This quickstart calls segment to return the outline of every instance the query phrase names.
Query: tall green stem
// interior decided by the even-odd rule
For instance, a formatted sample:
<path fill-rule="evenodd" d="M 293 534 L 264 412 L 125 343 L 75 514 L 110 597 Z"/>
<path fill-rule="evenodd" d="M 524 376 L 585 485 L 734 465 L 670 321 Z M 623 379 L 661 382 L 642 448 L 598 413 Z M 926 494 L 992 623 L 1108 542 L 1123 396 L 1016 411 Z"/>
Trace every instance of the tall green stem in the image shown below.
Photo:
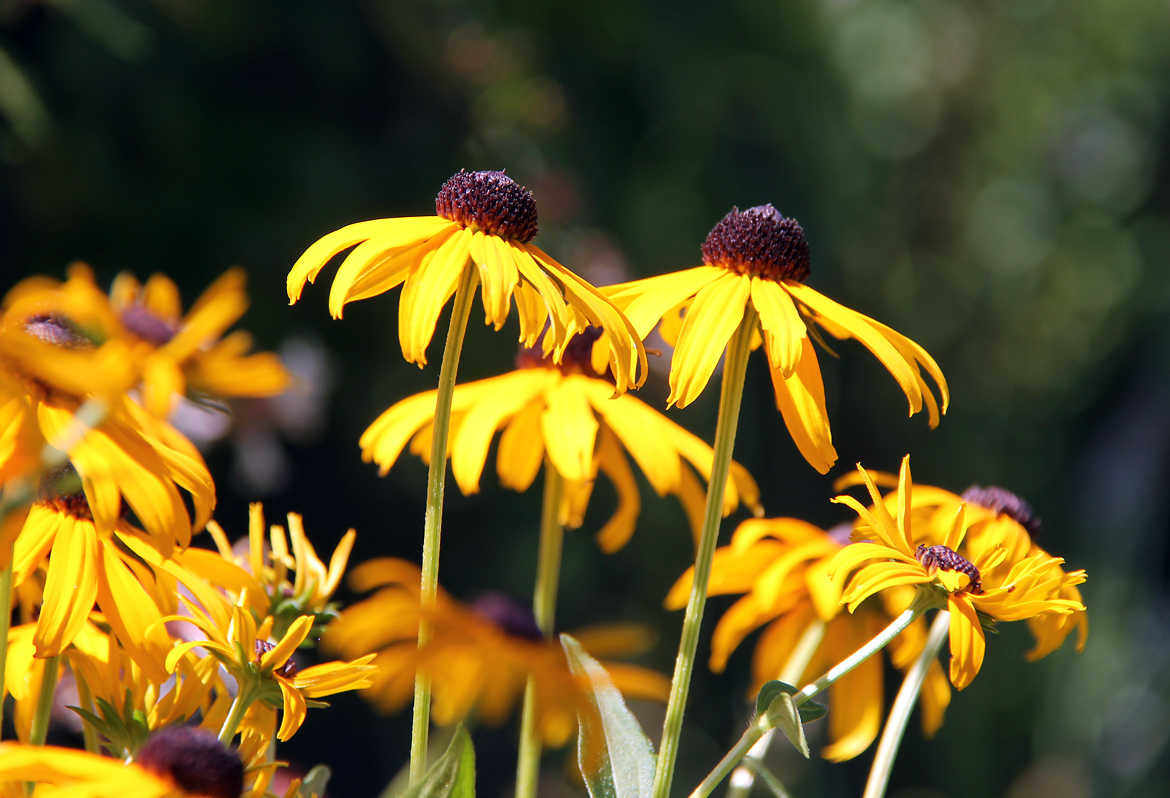
<path fill-rule="evenodd" d="M 713 556 L 717 541 L 725 491 L 734 445 L 751 338 L 757 323 L 757 314 L 749 303 L 743 317 L 726 350 L 711 472 L 708 487 L 704 523 L 696 553 L 693 581 L 684 619 L 663 729 L 660 751 L 657 759 L 652 794 L 656 798 L 665 798 L 669 795 L 678 751 L 678 746 L 700 632 Z"/>
<path fill-rule="evenodd" d="M 75 670 L 74 675 L 75 686 L 78 694 L 79 707 L 89 713 L 94 713 L 94 704 L 91 692 L 88 685 L 80 673 Z M 82 731 L 85 750 L 91 753 L 101 754 L 101 747 L 97 732 L 88 721 L 82 719 Z"/>
<path fill-rule="evenodd" d="M 550 462 L 546 462 L 537 571 L 533 599 L 533 609 L 537 626 L 546 638 L 555 632 L 555 611 L 562 555 L 563 531 L 559 518 L 563 484 L 563 479 Z M 516 798 L 533 798 L 536 794 L 542 748 L 535 702 L 535 681 L 530 677 L 526 685 L 522 714 L 520 746 L 517 764 Z"/>
<path fill-rule="evenodd" d="M 929 666 L 936 658 L 949 631 L 949 612 L 941 609 L 935 616 L 922 652 L 907 672 L 889 713 L 866 784 L 863 798 L 883 798 L 887 787 L 894 761 L 908 722 L 909 717 L 920 693 Z"/>
<path fill-rule="evenodd" d="M 8 640 L 11 617 L 11 608 L 13 573 L 12 554 L 11 550 L 8 554 L 8 564 L 0 573 L 0 731 L 2 733 L 4 713 L 4 702 L 6 695 L 5 678 L 8 648 Z"/>
<path fill-rule="evenodd" d="M 824 636 L 825 624 L 818 620 L 811 623 L 802 634 L 779 675 L 780 680 L 794 685 L 804 673 Z M 739 767 L 731 775 L 728 792 L 728 798 L 746 798 L 753 787 L 758 766 L 762 761 L 776 732 L 772 729 L 750 748 Z"/>
<path fill-rule="evenodd" d="M 29 739 L 31 745 L 43 745 L 46 739 L 53 705 L 59 672 L 59 655 L 44 658 L 43 673 L 34 714 L 31 725 Z"/>
<path fill-rule="evenodd" d="M 229 747 L 247 710 L 255 699 L 255 692 L 247 685 L 241 683 L 225 720 L 218 735 L 219 742 Z"/>
<path fill-rule="evenodd" d="M 433 606 L 437 594 L 442 512 L 446 472 L 448 439 L 452 401 L 461 350 L 477 279 L 477 269 L 469 262 L 465 267 L 455 294 L 438 382 L 428 476 L 421 570 L 421 604 L 424 609 Z M 426 771 L 430 705 L 430 678 L 420 670 L 416 674 L 415 683 L 409 773 L 412 786 L 421 779 Z M 430 630 L 424 616 L 419 624 L 418 643 L 421 648 L 429 640 Z"/>

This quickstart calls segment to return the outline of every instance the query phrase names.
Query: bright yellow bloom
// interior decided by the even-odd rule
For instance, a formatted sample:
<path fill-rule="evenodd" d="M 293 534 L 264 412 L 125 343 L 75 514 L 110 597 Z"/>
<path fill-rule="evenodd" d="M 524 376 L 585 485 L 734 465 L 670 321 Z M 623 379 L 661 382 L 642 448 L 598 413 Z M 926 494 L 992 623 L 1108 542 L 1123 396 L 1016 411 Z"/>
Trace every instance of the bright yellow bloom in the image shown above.
<path fill-rule="evenodd" d="M 328 629 L 323 644 L 348 656 L 378 650 L 374 663 L 378 671 L 368 692 L 380 708 L 390 712 L 406 704 L 411 697 L 416 670 L 421 668 L 430 676 L 433 693 L 432 718 L 441 725 L 453 724 L 474 710 L 488 724 L 505 720 L 531 676 L 536 690 L 535 708 L 542 740 L 549 745 L 562 745 L 576 727 L 578 712 L 589 711 L 589 686 L 572 673 L 559 643 L 542 638 L 530 613 L 502 597 L 489 595 L 470 606 L 462 606 L 440 590 L 433 610 L 420 608 L 418 568 L 408 562 L 386 558 L 363 563 L 350 574 L 354 589 L 379 591 L 348 609 Z M 600 627 L 573 635 L 595 656 L 629 653 L 645 643 L 645 633 L 630 626 Z M 629 696 L 665 700 L 670 683 L 662 675 L 631 665 L 603 663 L 615 685 Z M 425 616 L 432 636 L 420 650 L 417 639 L 418 623 Z"/>
<path fill-rule="evenodd" d="M 843 577 L 829 579 L 829 563 L 844 544 L 839 528 L 826 532 L 806 522 L 790 518 L 745 520 L 734 532 L 729 546 L 718 548 L 713 558 L 709 595 L 743 594 L 721 617 L 712 635 L 710 669 L 722 673 L 732 652 L 752 632 L 766 626 L 754 649 L 752 696 L 769 680 L 780 678 L 800 639 L 823 623 L 822 639 L 800 674 L 788 676 L 801 684 L 812 679 L 852 653 L 881 630 L 909 604 L 910 595 L 882 594 L 883 601 L 868 602 L 853 615 L 843 613 L 840 601 Z M 881 658 L 870 658 L 830 687 L 829 741 L 822 754 L 827 760 L 842 761 L 858 756 L 873 742 L 880 728 L 884 701 L 883 670 Z M 929 737 L 939 728 L 951 693 L 938 662 L 930 665 L 921 697 L 923 730 Z M 907 668 L 922 651 L 926 634 L 925 624 L 919 619 L 891 643 L 890 656 L 896 667 Z M 685 606 L 693 577 L 692 567 L 675 583 L 664 604 L 672 610 Z"/>
<path fill-rule="evenodd" d="M 208 635 L 209 639 L 184 642 L 175 646 L 166 657 L 166 669 L 174 671 L 180 660 L 197 648 L 204 648 L 221 663 L 236 680 L 240 690 L 259 688 L 261 698 L 271 706 L 282 706 L 282 721 L 276 737 L 283 741 L 292 737 L 304 721 L 309 700 L 368 686 L 371 682 L 373 654 L 350 662 L 329 662 L 298 670 L 291 656 L 305 640 L 313 626 L 313 616 L 302 616 L 292 623 L 287 632 L 274 643 L 269 640 L 275 619 L 268 615 L 258 627 L 251 611 L 246 606 L 246 598 L 241 603 L 229 606 L 224 602 L 207 612 L 188 601 L 189 618 L 176 618 L 190 621 Z"/>
<path fill-rule="evenodd" d="M 868 509 L 850 495 L 834 498 L 859 514 L 859 533 L 871 539 L 846 546 L 831 562 L 832 572 L 853 574 L 841 599 L 852 611 L 869 596 L 897 586 L 929 585 L 938 592 L 938 603 L 950 611 L 950 680 L 957 689 L 964 689 L 979 672 L 985 653 L 985 640 L 979 613 L 1004 621 L 1023 620 L 1051 614 L 1071 614 L 1085 611 L 1083 603 L 1067 596 L 1066 585 L 1084 580 L 1084 571 L 1066 574 L 1061 566 L 1064 560 L 1022 546 L 1016 530 L 1001 524 L 989 525 L 980 536 L 965 540 L 968 529 L 965 504 L 957 504 L 948 521 L 945 535 L 939 544 L 927 536 L 915 537 L 912 525 L 912 485 L 908 456 L 902 460 L 897 490 L 892 496 L 895 508 L 893 516 L 870 475 L 858 466 L 873 503 Z"/>
<path fill-rule="evenodd" d="M 659 495 L 674 494 L 683 503 L 696 535 L 702 522 L 706 492 L 694 473 L 709 479 L 713 451 L 707 444 L 628 393 L 614 397 L 612 382 L 597 377 L 590 364 L 590 346 L 598 333 L 591 328 L 569 347 L 559 367 L 533 350 L 522 352 L 515 372 L 456 386 L 452 406 L 452 432 L 449 445 L 453 474 L 463 494 L 476 494 L 494 435 L 502 429 L 496 463 L 501 482 L 510 489 L 524 492 L 533 482 L 542 464 L 547 461 L 566 481 L 560 512 L 560 523 L 573 527 L 581 525 L 599 470 L 614 483 L 618 499 L 617 511 L 598 533 L 598 543 L 607 553 L 622 547 L 632 535 L 640 508 L 638 487 L 624 451 L 628 451 Z M 437 392 L 429 390 L 393 405 L 371 424 L 360 439 L 364 460 L 376 462 L 385 475 L 408 445 L 419 457 L 429 457 Z M 730 514 L 741 501 L 759 513 L 759 488 L 746 469 L 734 462 L 724 495 L 724 514 Z"/>
<path fill-rule="evenodd" d="M 82 751 L 50 746 L 36 746 L 5 743 L 0 745 L 0 796 L 24 796 L 23 782 L 32 782 L 39 785 L 33 794 L 37 798 L 181 798 L 188 795 L 169 780 L 118 760 Z"/>
<path fill-rule="evenodd" d="M 441 309 L 452 298 L 463 272 L 472 264 L 477 271 L 486 323 L 501 329 L 514 299 L 520 323 L 520 339 L 525 347 L 536 345 L 548 323 L 550 333 L 543 338 L 544 349 L 558 361 L 572 335 L 592 324 L 605 330 L 598 351 L 602 363 L 609 362 L 619 393 L 645 380 L 646 358 L 641 339 L 620 312 L 592 286 L 530 242 L 537 230 L 536 205 L 531 193 L 500 171 L 458 172 L 444 184 L 436 199 L 436 216 L 383 219 L 351 224 L 319 239 L 298 260 L 286 278 L 290 305 L 299 299 L 306 282 L 313 283 L 323 267 L 338 253 L 356 246 L 341 263 L 330 292 L 329 309 L 334 318 L 341 318 L 346 303 L 371 297 L 404 285 L 399 310 L 399 336 L 405 359 L 423 366 Z"/>
<path fill-rule="evenodd" d="M 702 247 L 704 265 L 603 289 L 644 338 L 662 320 L 662 333 L 675 347 L 670 369 L 668 405 L 687 406 L 704 390 L 731 336 L 750 306 L 758 316 L 756 347 L 761 340 L 768 358 L 777 405 L 799 451 L 814 468 L 825 474 L 838 457 L 831 440 L 824 390 L 813 341 L 822 342 L 817 327 L 838 339 L 853 338 L 871 351 L 893 376 L 908 398 L 910 416 L 926 407 L 932 428 L 950 403 L 947 383 L 936 363 L 920 345 L 878 322 L 835 302 L 802 283 L 809 274 L 808 244 L 797 221 L 782 217 L 771 204 L 730 213 L 713 228 Z M 934 381 L 941 397 L 937 399 L 924 377 L 923 370 Z M 680 326 L 678 314 L 686 312 Z"/>

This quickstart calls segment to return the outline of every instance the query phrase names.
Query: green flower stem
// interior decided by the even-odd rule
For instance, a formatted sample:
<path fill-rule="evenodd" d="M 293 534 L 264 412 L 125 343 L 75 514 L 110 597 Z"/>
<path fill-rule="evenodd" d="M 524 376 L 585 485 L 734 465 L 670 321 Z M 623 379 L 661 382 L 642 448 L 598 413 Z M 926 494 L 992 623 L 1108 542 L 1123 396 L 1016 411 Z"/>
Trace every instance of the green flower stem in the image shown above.
<path fill-rule="evenodd" d="M 691 793 L 689 798 L 705 798 L 713 792 L 718 786 L 746 756 L 749 750 L 766 735 L 774 729 L 766 715 L 760 715 L 754 719 L 737 743 L 731 748 L 715 767 Z"/>
<path fill-rule="evenodd" d="M 11 550 L 8 554 L 9 563 L 0 573 L 0 731 L 3 727 L 4 701 L 6 696 L 5 687 L 5 678 L 8 649 L 8 637 L 11 619 L 11 608 L 13 573 L 12 554 Z"/>
<path fill-rule="evenodd" d="M 792 684 L 796 683 L 804 672 L 824 637 L 825 625 L 820 621 L 815 621 L 807 627 L 789 656 L 779 676 L 779 680 Z M 731 775 L 728 792 L 728 798 L 747 798 L 754 784 L 756 775 L 761 769 L 761 763 L 775 734 L 775 729 L 766 732 L 757 743 L 750 748 L 739 767 Z"/>
<path fill-rule="evenodd" d="M 533 599 L 533 609 L 537 626 L 546 638 L 553 636 L 555 624 L 555 611 L 562 555 L 563 529 L 559 518 L 564 479 L 546 459 L 544 470 L 545 477 L 542 508 L 538 562 Z M 526 685 L 522 712 L 520 745 L 517 763 L 515 798 L 535 798 L 537 787 L 542 746 L 535 703 L 536 699 L 535 682 L 530 676 Z"/>
<path fill-rule="evenodd" d="M 907 673 L 891 708 L 871 768 L 862 798 L 882 798 L 885 794 L 895 758 L 911 713 L 919 695 L 929 666 L 936 658 L 949 631 L 949 612 L 941 609 L 933 620 L 924 648 Z"/>
<path fill-rule="evenodd" d="M 738 327 L 729 342 L 724 361 L 721 392 L 711 471 L 708 486 L 704 523 L 697 549 L 692 586 L 685 614 L 657 760 L 652 792 L 653 798 L 667 798 L 671 788 L 683 720 L 701 627 L 712 561 L 722 516 L 723 501 L 735 440 L 751 338 L 757 323 L 757 314 L 749 303 Z"/>
<path fill-rule="evenodd" d="M 446 472 L 451 408 L 461 350 L 478 276 L 477 268 L 469 261 L 464 269 L 455 293 L 437 388 L 427 488 L 422 551 L 420 600 L 423 608 L 433 607 L 437 594 L 442 512 Z M 413 785 L 420 781 L 426 771 L 431 695 L 429 676 L 419 671 L 415 679 L 409 773 L 409 783 Z M 421 648 L 430 638 L 429 624 L 424 619 L 419 622 L 418 643 Z"/>
<path fill-rule="evenodd" d="M 776 776 L 759 761 L 750 757 L 745 757 L 744 762 L 768 789 L 775 798 L 790 798 L 790 794 L 784 785 L 778 780 Z"/>
<path fill-rule="evenodd" d="M 30 728 L 29 741 L 32 745 L 44 745 L 46 739 L 58 680 L 60 655 L 44 658 L 43 673 L 34 714 Z"/>
<path fill-rule="evenodd" d="M 238 687 L 238 691 L 218 735 L 218 739 L 221 744 L 230 747 L 231 743 L 246 712 L 255 699 L 258 693 L 249 686 L 241 683 Z"/>
<path fill-rule="evenodd" d="M 78 695 L 79 707 L 89 713 L 94 714 L 94 704 L 91 692 L 88 685 L 75 669 L 74 674 L 75 685 Z M 91 753 L 101 754 L 100 742 L 96 731 L 89 722 L 83 719 L 81 723 L 85 750 Z"/>

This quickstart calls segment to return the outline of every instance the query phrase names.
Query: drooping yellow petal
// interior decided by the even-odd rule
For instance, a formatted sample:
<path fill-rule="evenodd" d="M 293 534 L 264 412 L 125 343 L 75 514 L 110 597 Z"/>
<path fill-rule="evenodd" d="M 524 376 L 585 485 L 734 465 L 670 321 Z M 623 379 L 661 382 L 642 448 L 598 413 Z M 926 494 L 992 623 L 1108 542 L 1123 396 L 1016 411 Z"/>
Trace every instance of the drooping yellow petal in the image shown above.
<path fill-rule="evenodd" d="M 497 237 L 476 230 L 471 237 L 470 254 L 479 272 L 481 288 L 481 298 L 485 314 L 485 324 L 491 325 L 497 330 L 501 329 L 506 321 L 514 289 L 521 279 L 509 246 Z"/>
<path fill-rule="evenodd" d="M 688 269 L 617 285 L 604 287 L 602 291 L 628 318 L 641 338 L 645 338 L 668 312 L 693 296 L 703 288 L 726 274 L 726 269 L 704 265 Z"/>
<path fill-rule="evenodd" d="M 731 653 L 743 640 L 749 634 L 774 616 L 763 608 L 752 594 L 747 594 L 734 603 L 723 615 L 716 626 L 711 639 L 711 652 L 709 666 L 713 672 L 722 672 Z"/>
<path fill-rule="evenodd" d="M 277 733 L 277 738 L 281 741 L 287 741 L 297 732 L 303 723 L 307 712 L 307 705 L 305 699 L 300 692 L 284 679 L 277 679 L 283 699 L 283 708 L 281 724 Z"/>
<path fill-rule="evenodd" d="M 751 280 L 751 300 L 758 314 L 770 367 L 782 380 L 791 377 L 802 357 L 803 343 L 808 338 L 806 327 L 790 297 L 777 282 L 754 277 Z"/>
<path fill-rule="evenodd" d="M 599 426 L 582 387 L 582 377 L 569 377 L 545 392 L 547 405 L 542 417 L 541 428 L 550 461 L 565 479 L 573 481 L 583 481 L 591 478 L 594 447 Z"/>
<path fill-rule="evenodd" d="M 357 246 L 342 262 L 331 286 L 328 303 L 330 314 L 333 318 L 342 318 L 345 304 L 379 295 L 400 285 L 419 267 L 429 253 L 439 249 L 461 228 L 449 223 L 437 228 L 426 223 L 414 231 L 420 234 L 414 237 L 373 238 Z"/>
<path fill-rule="evenodd" d="M 403 354 L 407 361 L 415 363 L 422 367 L 426 365 L 426 349 L 432 339 L 438 318 L 443 308 L 454 293 L 464 269 L 469 268 L 468 259 L 471 231 L 460 228 L 437 249 L 427 253 L 417 268 L 407 277 L 400 300 L 399 315 L 399 336 Z"/>
<path fill-rule="evenodd" d="M 837 453 L 833 445 L 822 379 L 814 347 L 808 336 L 800 339 L 802 349 L 795 372 L 785 379 L 779 370 L 770 370 L 776 402 L 787 429 L 802 456 L 820 473 L 825 474 L 837 461 Z"/>
<path fill-rule="evenodd" d="M 680 479 L 679 474 L 682 465 L 676 451 L 661 444 L 660 428 L 665 420 L 661 414 L 633 397 L 626 396 L 611 398 L 604 385 L 596 385 L 591 382 L 586 387 L 590 403 L 634 459 L 658 495 L 665 495 L 674 490 Z"/>
<path fill-rule="evenodd" d="M 863 752 L 876 738 L 881 722 L 884 697 L 881 658 L 871 656 L 830 688 L 829 734 L 832 742 L 823 749 L 822 756 L 830 761 L 839 762 L 854 758 Z M 842 631 L 831 650 L 842 658 L 858 648 L 880 630 L 880 625 L 873 622 L 876 618 L 868 613 L 862 622 L 851 622 L 843 618 L 832 627 Z"/>
<path fill-rule="evenodd" d="M 549 385 L 559 380 L 560 376 L 557 372 L 545 369 L 525 369 L 490 379 L 495 383 L 495 390 L 484 392 L 475 403 L 463 414 L 457 435 L 452 436 L 452 472 L 462 492 L 467 496 L 478 492 L 480 479 L 487 457 L 492 438 L 497 430 Z"/>
<path fill-rule="evenodd" d="M 129 654 L 147 677 L 161 684 L 167 678 L 162 663 L 172 641 L 160 622 L 162 616 L 151 595 L 120 558 L 114 546 L 104 540 L 100 548 L 101 563 L 98 572 L 96 599 L 108 623 Z"/>
<path fill-rule="evenodd" d="M 727 272 L 699 291 L 691 305 L 683 323 L 671 362 L 669 381 L 671 390 L 666 406 L 686 407 L 695 399 L 707 384 L 732 335 L 742 319 L 750 291 L 750 278 Z"/>
<path fill-rule="evenodd" d="M 57 656 L 77 635 L 92 610 L 97 593 L 97 540 L 93 524 L 85 520 L 66 518 L 60 523 L 49 561 L 43 600 L 34 638 L 38 658 Z"/>
<path fill-rule="evenodd" d="M 497 472 L 501 485 L 515 491 L 524 492 L 531 486 L 544 460 L 545 448 L 541 430 L 541 422 L 545 403 L 541 399 L 531 401 L 527 406 L 515 414 L 501 435 L 497 455 Z"/>
<path fill-rule="evenodd" d="M 602 427 L 599 434 L 597 456 L 600 470 L 607 475 L 613 484 L 617 493 L 618 507 L 614 514 L 597 533 L 596 539 L 599 546 L 605 553 L 613 553 L 625 545 L 633 534 L 640 509 L 640 495 L 632 470 L 613 433 L 608 427 Z"/>
<path fill-rule="evenodd" d="M 948 594 L 948 608 L 951 612 L 949 629 L 950 661 L 950 681 L 958 691 L 968 686 L 980 670 L 985 655 L 985 637 L 975 609 L 966 594 L 953 594 Z"/>

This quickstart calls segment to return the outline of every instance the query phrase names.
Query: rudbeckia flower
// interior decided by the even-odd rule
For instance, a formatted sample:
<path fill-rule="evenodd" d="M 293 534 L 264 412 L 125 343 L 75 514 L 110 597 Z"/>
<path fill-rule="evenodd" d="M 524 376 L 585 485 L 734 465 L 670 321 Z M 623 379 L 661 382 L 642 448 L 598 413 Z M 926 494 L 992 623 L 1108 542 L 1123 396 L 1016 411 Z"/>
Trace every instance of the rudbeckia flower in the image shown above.
<path fill-rule="evenodd" d="M 570 343 L 559 365 L 536 350 L 523 350 L 517 360 L 518 370 L 499 376 L 460 385 L 454 391 L 449 449 L 454 477 L 464 495 L 477 493 L 493 437 L 502 430 L 495 466 L 503 485 L 518 492 L 528 490 L 545 460 L 567 481 L 560 512 L 561 524 L 580 527 L 599 470 L 613 482 L 618 496 L 618 510 L 597 535 L 602 549 L 610 553 L 624 545 L 632 534 L 641 505 L 637 485 L 625 452 L 630 454 L 659 495 L 673 494 L 683 503 L 696 535 L 702 522 L 705 491 L 694 473 L 709 479 L 713 453 L 707 444 L 628 393 L 613 397 L 613 385 L 593 371 L 590 351 L 601 331 L 591 327 Z M 437 392 L 429 390 L 393 405 L 371 424 L 360 439 L 363 459 L 377 463 L 381 474 L 387 473 L 407 446 L 424 459 L 429 453 Z M 746 469 L 734 462 L 724 495 L 724 515 L 733 511 L 740 501 L 760 513 L 758 487 Z"/>
<path fill-rule="evenodd" d="M 283 636 L 274 642 L 270 640 L 275 619 L 268 615 L 258 626 L 243 597 L 239 603 L 230 606 L 223 602 L 207 611 L 187 601 L 190 617 L 172 617 L 171 620 L 188 620 L 208 635 L 208 639 L 183 642 L 175 646 L 166 657 L 166 669 L 173 671 L 181 659 L 201 647 L 221 663 L 235 679 L 238 691 L 248 691 L 252 699 L 260 699 L 270 706 L 283 708 L 282 721 L 276 737 L 283 741 L 290 739 L 301 726 L 305 718 L 309 701 L 341 692 L 367 687 L 371 684 L 373 655 L 358 658 L 350 662 L 327 662 L 300 670 L 291 657 L 312 630 L 313 617 L 305 615 L 297 619 Z"/>
<path fill-rule="evenodd" d="M 1083 581 L 1084 571 L 1065 574 L 1061 559 L 1020 547 L 1015 531 L 998 526 L 969 541 L 965 503 L 955 507 L 941 543 L 915 536 L 912 526 L 912 485 L 908 456 L 902 460 L 892 515 L 871 476 L 859 466 L 873 505 L 868 509 L 850 495 L 835 498 L 858 513 L 860 534 L 870 539 L 850 544 L 835 556 L 830 567 L 831 572 L 852 574 L 841 599 L 853 611 L 870 595 L 899 586 L 923 586 L 936 592 L 937 606 L 949 610 L 950 680 L 957 690 L 968 686 L 980 669 L 985 655 L 985 640 L 980 614 L 1001 621 L 1018 621 L 1050 614 L 1071 614 L 1084 611 L 1084 604 L 1067 596 L 1066 584 Z"/>
<path fill-rule="evenodd" d="M 290 305 L 299 299 L 306 282 L 313 283 L 323 267 L 338 253 L 354 247 L 341 263 L 329 294 L 329 309 L 334 318 L 341 318 L 346 303 L 379 295 L 400 285 L 404 286 L 399 309 L 399 336 L 405 359 L 423 366 L 441 309 L 451 299 L 465 269 L 476 269 L 486 323 L 500 330 L 514 301 L 519 318 L 521 343 L 534 347 L 548 324 L 550 333 L 543 340 L 545 349 L 558 361 L 571 336 L 591 324 L 604 329 L 601 350 L 615 377 L 618 392 L 645 379 L 646 357 L 640 339 L 628 322 L 595 288 L 531 243 L 537 232 L 537 212 L 533 194 L 500 171 L 459 172 L 445 182 L 435 200 L 436 215 L 375 220 L 351 224 L 319 239 L 299 258 L 286 278 Z"/>
<path fill-rule="evenodd" d="M 441 725 L 454 724 L 474 710 L 486 723 L 503 723 L 532 677 L 538 730 L 545 744 L 562 746 L 576 727 L 578 712 L 589 712 L 589 684 L 572 673 L 560 644 L 542 637 L 530 612 L 500 595 L 489 595 L 468 606 L 461 605 L 440 590 L 434 608 L 420 608 L 417 568 L 408 562 L 386 558 L 367 562 L 354 569 L 349 580 L 356 590 L 378 589 L 373 595 L 343 611 L 340 618 L 330 626 L 322 643 L 346 656 L 377 650 L 373 664 L 377 669 L 368 692 L 379 707 L 390 712 L 409 702 L 416 671 L 421 670 L 430 677 L 433 693 L 432 718 Z M 647 635 L 638 628 L 618 625 L 584 630 L 573 635 L 595 656 L 630 654 L 645 645 Z M 670 687 L 668 681 L 658 674 L 635 666 L 603 662 L 614 684 L 628 696 L 664 700 Z M 420 649 L 417 638 L 419 619 L 427 618 L 432 636 Z"/>
<path fill-rule="evenodd" d="M 849 527 L 836 527 L 828 532 L 792 517 L 747 520 L 734 531 L 730 544 L 715 551 L 709 590 L 710 595 L 742 595 L 721 617 L 711 638 L 710 670 L 722 673 L 732 652 L 753 632 L 763 627 L 752 658 L 753 697 L 768 680 L 782 678 L 789 657 L 806 634 L 821 634 L 820 643 L 799 674 L 788 676 L 798 683 L 807 682 L 848 656 L 884 628 L 909 604 L 912 591 L 886 593 L 860 607 L 852 616 L 844 612 L 840 601 L 844 574 L 833 580 L 828 575 L 830 563 L 848 539 Z M 827 722 L 830 741 L 821 756 L 834 762 L 856 757 L 872 744 L 880 728 L 884 703 L 883 666 L 880 658 L 870 658 L 830 687 L 831 710 Z M 923 731 L 929 736 L 937 732 L 950 697 L 949 687 L 938 662 L 931 663 L 921 697 Z M 899 668 L 908 668 L 922 651 L 927 633 L 921 618 L 896 638 L 889 649 L 892 662 Z M 669 609 L 680 609 L 685 605 L 693 576 L 693 567 L 675 583 L 664 602 Z"/>
<path fill-rule="evenodd" d="M 853 338 L 867 348 L 895 378 L 908 399 L 910 416 L 926 407 L 931 427 L 936 426 L 949 401 L 948 385 L 936 363 L 921 346 L 890 328 L 819 293 L 804 283 L 810 273 L 808 244 L 799 222 L 782 216 L 771 204 L 740 211 L 734 208 L 711 230 L 702 247 L 703 266 L 604 288 L 606 295 L 623 311 L 643 338 L 662 320 L 662 333 L 675 347 L 669 377 L 668 405 L 687 406 L 704 390 L 730 338 L 749 309 L 758 316 L 757 332 L 766 352 L 778 408 L 800 452 L 817 471 L 825 474 L 838 457 L 831 440 L 823 383 L 812 341 L 823 342 L 819 330 L 839 339 Z M 940 393 L 937 399 L 922 372 L 932 379 Z"/>

